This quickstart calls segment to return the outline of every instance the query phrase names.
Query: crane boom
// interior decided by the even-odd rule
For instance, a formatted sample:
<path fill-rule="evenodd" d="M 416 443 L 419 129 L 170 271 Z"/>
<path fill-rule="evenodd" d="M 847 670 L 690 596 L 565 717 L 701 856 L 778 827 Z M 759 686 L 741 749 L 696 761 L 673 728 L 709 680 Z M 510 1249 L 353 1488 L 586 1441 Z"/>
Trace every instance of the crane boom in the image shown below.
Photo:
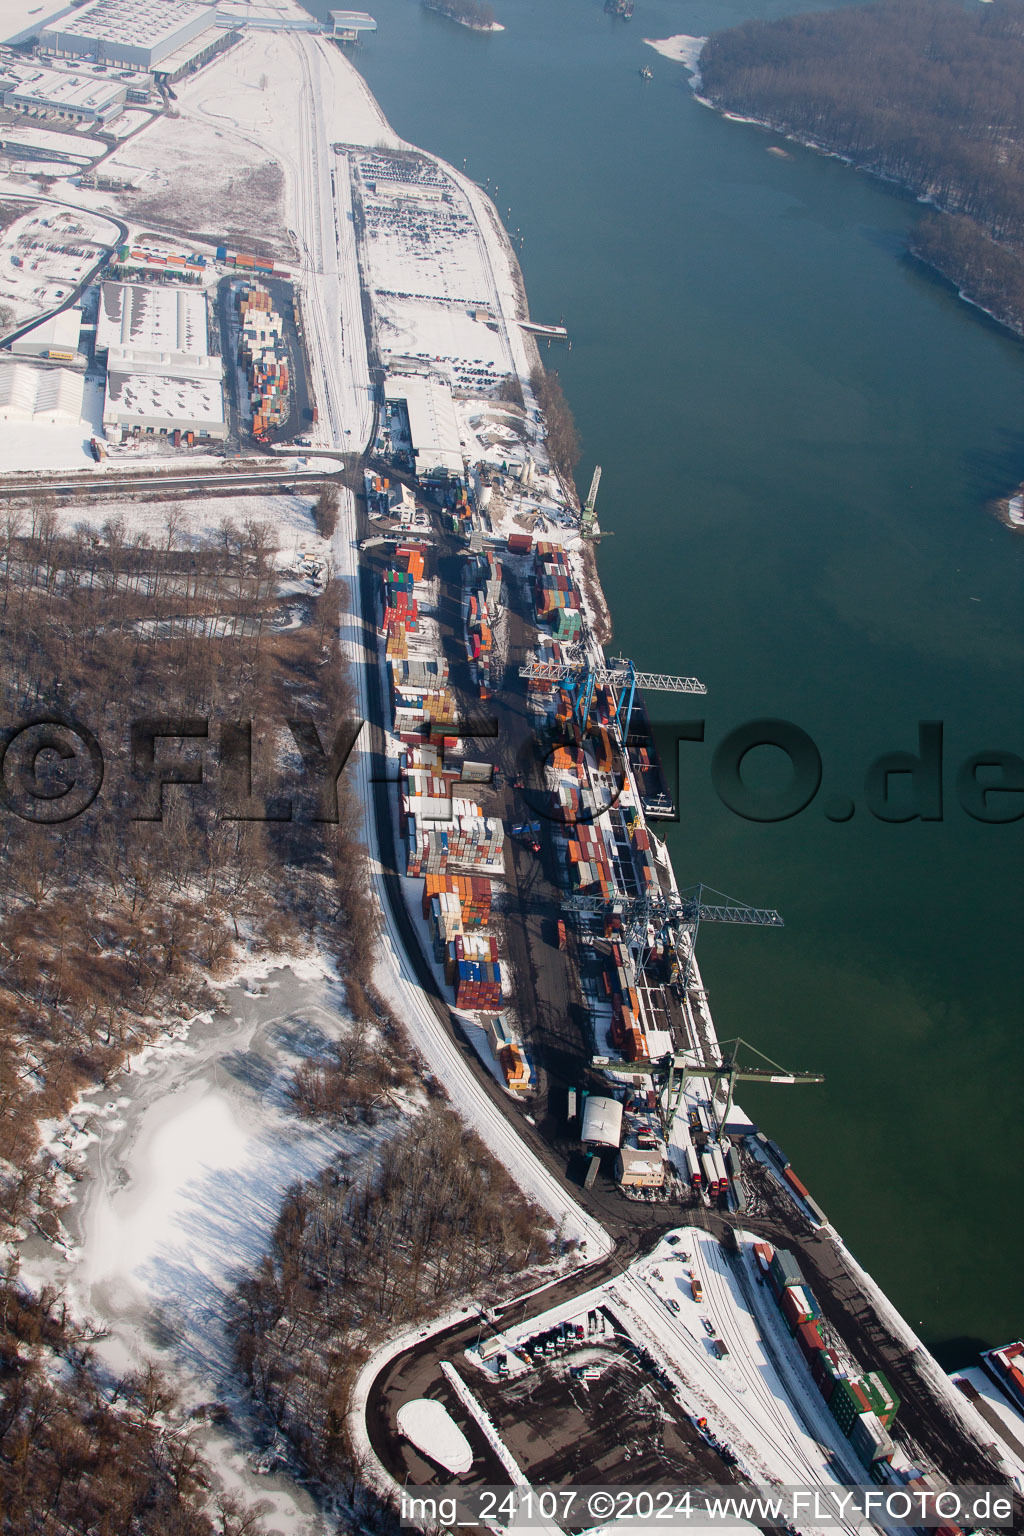
<path fill-rule="evenodd" d="M 696 678 L 663 673 L 632 672 L 627 668 L 597 666 L 590 669 L 598 683 L 622 686 L 633 683 L 644 690 L 706 695 L 706 686 Z M 582 672 L 588 670 L 586 662 L 548 662 L 534 661 L 523 664 L 518 672 L 521 677 L 537 681 L 564 682 L 573 680 Z"/>

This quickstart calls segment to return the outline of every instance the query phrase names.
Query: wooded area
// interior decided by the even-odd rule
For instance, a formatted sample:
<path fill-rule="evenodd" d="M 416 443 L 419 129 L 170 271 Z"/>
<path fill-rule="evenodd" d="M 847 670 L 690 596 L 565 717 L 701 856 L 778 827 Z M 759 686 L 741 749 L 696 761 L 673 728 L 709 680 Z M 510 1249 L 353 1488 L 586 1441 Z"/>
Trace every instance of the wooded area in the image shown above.
<path fill-rule="evenodd" d="M 948 0 L 881 0 L 878 4 L 748 23 L 711 37 L 701 56 L 702 93 L 718 107 L 750 117 L 815 146 L 846 156 L 858 167 L 900 183 L 942 210 L 927 220 L 912 243 L 914 252 L 1008 325 L 1021 330 L 1024 283 L 1024 0 L 994 0 L 993 4 L 963 7 Z"/>
<path fill-rule="evenodd" d="M 439 1312 L 456 1297 L 471 1295 L 482 1301 L 491 1286 L 499 1296 L 508 1283 L 551 1256 L 550 1224 L 453 1111 L 434 1099 L 404 1123 L 395 1121 L 383 1141 L 376 1167 L 369 1173 L 348 1173 L 343 1160 L 292 1191 L 279 1221 L 272 1249 L 259 1272 L 239 1288 L 237 1310 L 238 1362 L 273 1431 L 286 1436 L 308 1474 L 327 1487 L 354 1495 L 361 1473 L 345 1435 L 344 1418 L 350 1390 L 361 1362 L 395 1329 Z"/>
<path fill-rule="evenodd" d="M 314 720 L 327 743 L 353 707 L 336 636 L 344 585 L 329 576 L 320 593 L 279 603 L 272 534 L 266 524 L 222 525 L 218 537 L 201 543 L 181 538 L 181 508 L 169 507 L 159 545 L 112 519 L 100 533 L 67 526 L 50 506 L 8 510 L 0 520 L 0 698 L 8 732 L 38 715 L 79 720 L 100 739 L 106 765 L 102 791 L 83 814 L 57 825 L 36 825 L 3 806 L 0 835 L 0 1234 L 31 1221 L 52 1230 L 53 1181 L 60 1168 L 37 1157 L 36 1121 L 63 1116 L 84 1086 L 103 1081 L 168 1021 L 206 1004 L 205 977 L 227 960 L 244 928 L 256 949 L 328 937 L 344 964 L 363 951 L 373 923 L 364 894 L 365 866 L 352 809 L 342 789 L 337 828 L 301 816 L 310 794 L 286 718 Z M 137 820 L 140 796 L 130 756 L 131 724 L 146 717 L 209 717 L 209 740 L 191 744 L 204 757 L 204 785 L 163 791 L 163 820 Z M 228 819 L 220 814 L 215 749 L 224 725 L 252 720 L 255 796 L 265 803 L 289 795 L 298 809 L 291 822 Z"/>
<path fill-rule="evenodd" d="M 573 474 L 581 453 L 580 441 L 571 410 L 557 375 L 546 371 L 541 365 L 531 372 L 530 384 L 545 420 L 547 447 L 556 468 L 564 480 L 571 486 L 573 482 Z"/>

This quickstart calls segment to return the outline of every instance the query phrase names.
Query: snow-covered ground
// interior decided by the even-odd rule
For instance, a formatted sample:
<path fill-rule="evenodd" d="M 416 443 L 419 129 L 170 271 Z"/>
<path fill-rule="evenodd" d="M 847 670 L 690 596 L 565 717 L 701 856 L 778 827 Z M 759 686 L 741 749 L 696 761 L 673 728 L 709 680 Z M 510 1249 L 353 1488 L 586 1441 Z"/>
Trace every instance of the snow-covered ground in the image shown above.
<path fill-rule="evenodd" d="M 169 516 L 173 519 L 175 544 L 189 541 L 206 542 L 217 537 L 225 520 L 242 530 L 247 522 L 270 525 L 278 545 L 278 564 L 289 565 L 307 555 L 323 561 L 330 554 L 330 543 L 317 534 L 312 517 L 313 497 L 293 493 L 275 494 L 259 494 L 175 499 L 170 493 L 154 500 L 128 499 L 92 500 L 78 504 L 65 504 L 57 507 L 58 516 L 71 526 L 80 523 L 99 529 L 109 520 L 121 519 L 129 536 L 144 533 L 157 548 L 166 542 Z"/>
<path fill-rule="evenodd" d="M 695 87 L 699 82 L 698 63 L 700 54 L 708 40 L 707 37 L 679 34 L 663 39 L 644 38 L 644 42 L 653 48 L 665 58 L 681 63 L 694 78 Z"/>
<path fill-rule="evenodd" d="M 614 1279 L 499 1334 L 509 1352 L 527 1338 L 566 1321 L 586 1323 L 589 1311 L 604 1307 L 624 1331 L 663 1362 L 675 1384 L 678 1399 L 693 1417 L 704 1416 L 718 1439 L 730 1445 L 743 1471 L 757 1484 L 776 1483 L 817 1487 L 864 1483 L 868 1478 L 814 1385 L 808 1369 L 765 1288 L 757 1286 L 751 1239 L 740 1238 L 744 1251 L 733 1267 L 715 1237 L 701 1229 L 684 1227 L 666 1235 L 653 1250 Z M 693 1277 L 703 1284 L 703 1301 L 693 1300 Z M 729 1353 L 719 1359 L 715 1338 L 724 1340 Z M 529 1368 L 509 1358 L 513 1374 Z M 804 1536 L 811 1536 L 812 1526 L 801 1526 Z M 855 1520 L 846 1527 L 852 1532 L 860 1528 Z"/>
<path fill-rule="evenodd" d="M 15 194 L 25 203 L 25 212 L 13 220 L 0 237 L 0 306 L 10 307 L 15 321 L 24 322 L 60 305 L 97 259 L 98 251 L 113 238 L 114 227 L 109 220 L 84 211 L 63 208 L 55 202 L 33 198 L 22 185 Z M 14 189 L 0 187 L 0 197 L 7 201 Z"/>
<path fill-rule="evenodd" d="M 119 1373 L 155 1359 L 181 1391 L 186 1408 L 213 1401 L 227 1403 L 237 1421 L 246 1413 L 234 1384 L 227 1321 L 230 1294 L 265 1253 L 290 1184 L 316 1176 L 339 1153 L 359 1164 L 372 1157 L 386 1126 L 327 1127 L 293 1113 L 285 1089 L 297 1064 L 324 1055 L 345 1024 L 343 991 L 324 965 L 313 959 L 224 992 L 225 1013 L 204 1017 L 132 1060 L 131 1069 L 110 1085 L 103 1101 L 88 1095 L 54 1133 L 53 1152 L 84 1154 L 88 1171 L 64 1220 L 69 1239 L 65 1255 L 32 1240 L 22 1248 L 23 1277 L 33 1284 L 54 1283 L 65 1289 L 75 1313 L 110 1330 L 96 1347 L 102 1364 Z M 205 1428 L 199 1439 L 229 1488 L 267 1504 L 266 1531 L 287 1536 L 320 1536 L 324 1529 L 308 1496 L 288 1479 L 258 1476 L 227 1431 Z"/>

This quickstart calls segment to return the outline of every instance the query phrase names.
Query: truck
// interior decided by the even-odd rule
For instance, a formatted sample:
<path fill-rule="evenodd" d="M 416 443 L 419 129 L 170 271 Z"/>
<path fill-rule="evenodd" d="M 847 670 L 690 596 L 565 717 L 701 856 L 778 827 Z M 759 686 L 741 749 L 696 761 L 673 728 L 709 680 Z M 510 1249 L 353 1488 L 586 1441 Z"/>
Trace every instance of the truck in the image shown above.
<path fill-rule="evenodd" d="M 695 1275 L 691 1277 L 691 1287 L 693 1299 L 698 1304 L 703 1302 L 703 1289 L 701 1280 Z"/>
<path fill-rule="evenodd" d="M 718 1185 L 718 1177 L 713 1155 L 710 1151 L 706 1150 L 701 1153 L 701 1162 L 704 1184 L 709 1195 L 713 1197 L 717 1193 Z"/>
<path fill-rule="evenodd" d="M 90 440 L 90 450 L 95 461 L 102 462 L 106 456 L 106 452 L 102 444 L 97 437 L 93 436 Z"/>
<path fill-rule="evenodd" d="M 691 1186 L 699 1189 L 702 1181 L 700 1165 L 697 1154 L 691 1143 L 687 1142 L 684 1148 L 684 1153 Z"/>
<path fill-rule="evenodd" d="M 534 853 L 539 853 L 541 847 L 539 839 L 540 827 L 539 822 L 527 822 L 512 824 L 511 835 L 528 843 Z"/>
<path fill-rule="evenodd" d="M 717 1193 L 722 1194 L 728 1189 L 728 1178 L 723 1157 L 720 1146 L 715 1145 L 712 1149 L 712 1156 L 715 1166 L 717 1178 Z"/>

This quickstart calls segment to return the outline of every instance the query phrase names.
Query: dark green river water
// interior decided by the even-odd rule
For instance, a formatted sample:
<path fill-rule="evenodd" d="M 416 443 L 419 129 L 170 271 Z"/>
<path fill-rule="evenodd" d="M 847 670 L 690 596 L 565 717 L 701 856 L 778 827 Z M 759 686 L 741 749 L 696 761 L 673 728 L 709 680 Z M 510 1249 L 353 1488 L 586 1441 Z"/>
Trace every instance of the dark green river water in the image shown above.
<path fill-rule="evenodd" d="M 353 55 L 397 132 L 497 186 L 496 203 L 525 238 L 521 258 L 534 319 L 567 322 L 574 346 L 542 354 L 560 373 L 584 442 L 580 484 L 602 463 L 600 568 L 620 648 L 642 667 L 698 674 L 709 686 L 706 701 L 651 697 L 658 719 L 705 717 L 707 744 L 681 747 L 681 820 L 668 834 L 678 876 L 784 912 L 784 932 L 704 927 L 698 949 L 720 1037 L 744 1036 L 781 1063 L 824 1070 L 827 1086 L 744 1090 L 741 1101 L 780 1142 L 857 1254 L 949 1366 L 1023 1332 L 1021 1215 L 1024 1209 L 1021 828 L 974 822 L 955 799 L 955 768 L 971 752 L 994 747 L 1024 752 L 1023 542 L 984 512 L 983 503 L 1024 478 L 1024 350 L 902 255 L 916 206 L 836 162 L 796 149 L 778 158 L 758 129 L 721 119 L 692 98 L 683 69 L 644 46 L 643 38 L 698 33 L 798 7 L 755 0 L 639 0 L 630 24 L 605 16 L 600 0 L 494 0 L 504 34 L 475 35 L 406 0 L 374 0 L 379 33 Z M 710 782 L 713 747 L 733 728 L 762 715 L 793 720 L 814 739 L 824 764 L 821 793 L 802 814 L 775 824 L 747 822 L 723 806 Z M 918 719 L 945 723 L 944 819 L 891 825 L 864 807 L 863 771 L 881 752 L 915 748 Z M 822 806 L 840 793 L 858 805 L 851 821 L 830 822 Z M 776 771 L 770 748 L 747 762 L 765 788 Z"/>

